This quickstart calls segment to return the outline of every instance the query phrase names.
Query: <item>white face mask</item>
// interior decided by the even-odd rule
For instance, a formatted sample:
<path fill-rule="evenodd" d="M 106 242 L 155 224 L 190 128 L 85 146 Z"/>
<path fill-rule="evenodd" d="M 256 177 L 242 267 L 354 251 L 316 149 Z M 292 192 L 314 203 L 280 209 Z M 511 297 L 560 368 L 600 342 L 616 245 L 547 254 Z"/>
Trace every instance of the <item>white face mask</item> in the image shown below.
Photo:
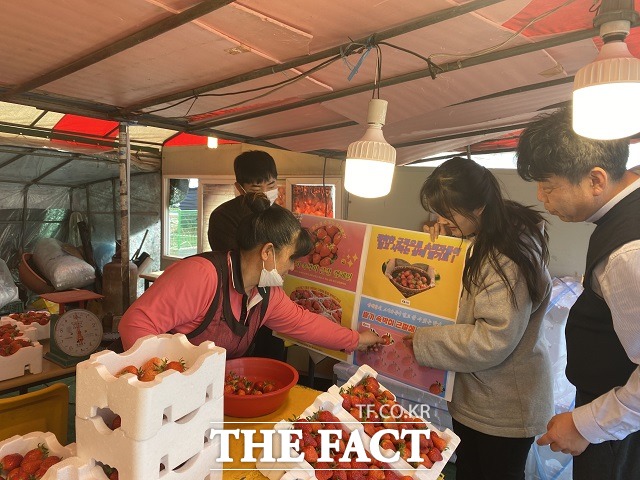
<path fill-rule="evenodd" d="M 282 277 L 278 272 L 276 268 L 275 257 L 274 255 L 274 269 L 270 271 L 266 270 L 263 260 L 263 268 L 261 272 L 260 277 L 258 284 L 258 287 L 280 287 L 283 285 L 284 281 Z"/>
<path fill-rule="evenodd" d="M 278 197 L 278 188 L 277 188 L 264 192 L 272 206 Z"/>

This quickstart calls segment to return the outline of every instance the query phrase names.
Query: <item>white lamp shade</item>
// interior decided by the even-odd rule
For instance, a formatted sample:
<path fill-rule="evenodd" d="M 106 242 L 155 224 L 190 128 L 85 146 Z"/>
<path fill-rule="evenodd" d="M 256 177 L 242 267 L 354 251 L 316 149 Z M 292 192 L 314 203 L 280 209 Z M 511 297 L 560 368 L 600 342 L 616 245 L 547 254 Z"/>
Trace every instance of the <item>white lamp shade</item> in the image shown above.
<path fill-rule="evenodd" d="M 608 140 L 627 137 L 640 131 L 640 60 L 631 55 L 624 40 L 604 44 L 600 53 L 595 61 L 579 70 L 575 77 L 573 97 L 573 127 L 575 132 L 585 137 L 601 140 Z"/>
<path fill-rule="evenodd" d="M 218 139 L 219 138 L 210 136 L 208 137 L 207 138 L 207 147 L 211 149 L 214 149 L 218 147 Z"/>
<path fill-rule="evenodd" d="M 385 120 L 387 102 L 379 99 L 372 99 L 369 106 L 368 119 L 369 125 L 362 139 L 350 144 L 347 151 L 345 174 L 345 188 L 349 193 L 366 198 L 374 198 L 387 195 L 390 191 L 395 167 L 396 151 L 385 139 L 382 133 L 382 126 Z"/>

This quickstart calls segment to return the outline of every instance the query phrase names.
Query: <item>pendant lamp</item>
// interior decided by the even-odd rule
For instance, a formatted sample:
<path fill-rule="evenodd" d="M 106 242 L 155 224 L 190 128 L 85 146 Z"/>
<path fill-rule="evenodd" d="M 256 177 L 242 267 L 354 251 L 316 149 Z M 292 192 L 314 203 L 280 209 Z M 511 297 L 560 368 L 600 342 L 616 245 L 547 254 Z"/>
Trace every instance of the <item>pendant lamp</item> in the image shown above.
<path fill-rule="evenodd" d="M 638 16 L 631 3 L 630 10 L 607 11 L 607 1 L 603 0 L 601 11 L 593 22 L 596 26 L 600 25 L 600 35 L 605 43 L 595 60 L 578 71 L 574 80 L 573 103 L 573 128 L 576 133 L 585 137 L 600 140 L 608 140 L 627 137 L 640 131 L 640 60 L 631 55 L 625 41 L 630 28 L 631 19 Z M 617 14 L 628 18 L 621 20 L 613 19 Z"/>
<path fill-rule="evenodd" d="M 368 127 L 363 137 L 359 140 L 350 144 L 347 151 L 345 174 L 345 188 L 349 193 L 366 198 L 374 198 L 387 195 L 390 191 L 395 167 L 396 151 L 385 139 L 382 132 L 382 127 L 385 123 L 386 112 L 388 102 L 380 99 L 370 99 L 367 119 Z"/>

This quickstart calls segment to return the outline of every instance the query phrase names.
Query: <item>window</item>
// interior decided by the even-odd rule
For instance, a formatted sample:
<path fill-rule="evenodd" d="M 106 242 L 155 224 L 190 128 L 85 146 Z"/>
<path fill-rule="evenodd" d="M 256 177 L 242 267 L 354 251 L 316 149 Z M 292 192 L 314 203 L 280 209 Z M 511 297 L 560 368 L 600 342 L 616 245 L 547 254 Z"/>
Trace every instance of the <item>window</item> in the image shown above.
<path fill-rule="evenodd" d="M 165 256 L 183 258 L 198 253 L 198 179 L 170 178 L 167 182 L 167 205 L 165 221 Z"/>

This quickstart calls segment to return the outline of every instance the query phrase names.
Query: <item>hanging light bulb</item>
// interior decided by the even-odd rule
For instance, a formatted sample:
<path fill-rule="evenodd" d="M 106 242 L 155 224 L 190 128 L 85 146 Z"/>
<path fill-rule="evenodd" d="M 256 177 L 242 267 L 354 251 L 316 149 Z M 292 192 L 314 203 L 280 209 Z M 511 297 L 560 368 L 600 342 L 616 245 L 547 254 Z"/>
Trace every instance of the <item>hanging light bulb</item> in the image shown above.
<path fill-rule="evenodd" d="M 349 192 L 360 197 L 373 198 L 384 196 L 388 194 L 390 190 L 395 166 L 396 150 L 385 139 L 382 132 L 382 127 L 385 123 L 386 112 L 388 102 L 380 99 L 372 99 L 369 103 L 367 121 L 368 127 L 363 137 L 359 140 L 350 144 L 347 151 L 345 174 L 345 189 Z"/>
<path fill-rule="evenodd" d="M 596 17 L 595 24 L 600 24 L 600 35 L 605 43 L 596 59 L 578 71 L 574 80 L 573 103 L 573 129 L 578 134 L 592 139 L 607 140 L 628 137 L 640 131 L 640 116 L 638 112 L 640 105 L 640 60 L 631 55 L 625 40 L 630 28 L 630 20 L 610 20 L 614 14 L 637 15 L 631 4 L 630 10 L 611 12 L 604 11 Z"/>

